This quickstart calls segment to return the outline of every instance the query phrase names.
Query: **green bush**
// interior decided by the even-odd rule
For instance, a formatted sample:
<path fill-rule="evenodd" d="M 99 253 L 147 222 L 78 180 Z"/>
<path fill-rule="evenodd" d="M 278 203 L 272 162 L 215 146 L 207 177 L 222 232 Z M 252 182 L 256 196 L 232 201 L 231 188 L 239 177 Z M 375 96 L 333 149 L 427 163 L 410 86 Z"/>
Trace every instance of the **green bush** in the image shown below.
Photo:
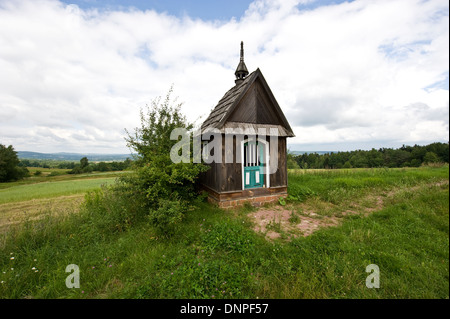
<path fill-rule="evenodd" d="M 186 117 L 180 113 L 181 104 L 173 104 L 170 99 L 171 89 L 162 103 L 160 97 L 152 101 L 152 106 L 140 111 L 141 126 L 135 129 L 134 133 L 127 132 L 127 144 L 137 156 L 134 165 L 134 172 L 120 178 L 121 182 L 129 188 L 149 213 L 149 219 L 159 232 L 167 235 L 173 233 L 182 219 L 184 214 L 191 205 L 192 201 L 199 195 L 196 189 L 196 183 L 200 173 L 206 171 L 209 167 L 202 164 L 188 163 L 175 163 L 171 161 L 170 154 L 172 147 L 179 141 L 171 140 L 170 136 L 172 131 L 177 128 L 192 129 L 193 125 L 187 122 Z"/>
<path fill-rule="evenodd" d="M 342 168 L 346 168 L 347 169 L 352 168 L 352 166 L 349 161 L 346 161 L 342 167 Z"/>
<path fill-rule="evenodd" d="M 127 230 L 131 225 L 141 221 L 147 220 L 161 236 L 170 236 L 176 232 L 185 214 L 192 206 L 198 195 L 196 184 L 199 174 L 209 168 L 205 165 L 192 163 L 175 163 L 171 161 L 170 154 L 172 148 L 178 141 L 170 139 L 171 132 L 176 128 L 192 129 L 192 125 L 188 123 L 180 111 L 181 104 L 173 106 L 170 101 L 170 90 L 164 102 L 160 103 L 160 98 L 153 101 L 151 107 L 147 107 L 146 113 L 141 109 L 141 126 L 135 129 L 134 133 L 127 132 L 127 145 L 136 155 L 132 171 L 119 177 L 114 185 L 96 192 L 92 192 L 87 195 L 84 210 L 90 221 L 86 233 L 93 236 Z M 87 158 L 82 158 L 79 163 L 70 173 L 82 173 L 92 171 L 93 167 L 89 163 Z"/>
<path fill-rule="evenodd" d="M 27 168 L 19 166 L 20 162 L 17 156 L 17 152 L 14 149 L 12 145 L 10 145 L 7 147 L 1 144 L 0 145 L 0 182 L 6 182 L 18 180 L 29 176 L 29 172 Z"/>
<path fill-rule="evenodd" d="M 424 161 L 422 161 L 426 164 L 431 163 L 435 163 L 439 162 L 439 157 L 433 152 L 427 152 L 424 157 Z"/>
<path fill-rule="evenodd" d="M 185 205 L 179 201 L 170 200 L 166 199 L 159 199 L 159 208 L 150 210 L 148 218 L 150 222 L 154 227 L 157 231 L 159 235 L 166 236 L 174 234 L 178 228 L 180 223 L 183 218 L 183 214 L 186 210 Z"/>

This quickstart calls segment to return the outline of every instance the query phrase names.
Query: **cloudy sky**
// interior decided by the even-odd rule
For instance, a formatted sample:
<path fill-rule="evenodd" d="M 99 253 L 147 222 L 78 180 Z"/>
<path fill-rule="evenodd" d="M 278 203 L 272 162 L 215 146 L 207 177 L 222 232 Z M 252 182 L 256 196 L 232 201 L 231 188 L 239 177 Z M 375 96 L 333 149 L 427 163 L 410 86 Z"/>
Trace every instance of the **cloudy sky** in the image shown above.
<path fill-rule="evenodd" d="M 131 130 L 139 124 L 139 110 L 158 96 L 165 96 L 172 84 L 189 120 L 201 123 L 227 90 L 234 86 L 234 71 L 239 61 L 240 40 L 244 40 L 246 65 L 250 71 L 260 68 L 297 137 L 289 139 L 290 150 L 322 150 L 331 151 L 393 147 L 449 141 L 449 0 L 380 0 L 330 1 L 296 0 L 214 1 L 64 0 L 0 0 L 0 143 L 22 151 L 65 152 L 127 153 L 124 128 Z"/>

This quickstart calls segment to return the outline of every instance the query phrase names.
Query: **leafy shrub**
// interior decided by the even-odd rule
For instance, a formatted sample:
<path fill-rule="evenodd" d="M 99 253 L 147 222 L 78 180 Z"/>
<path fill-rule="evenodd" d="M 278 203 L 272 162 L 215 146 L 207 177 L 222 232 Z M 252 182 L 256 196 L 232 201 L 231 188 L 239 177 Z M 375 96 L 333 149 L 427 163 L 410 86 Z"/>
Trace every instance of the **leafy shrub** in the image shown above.
<path fill-rule="evenodd" d="M 7 147 L 1 144 L 0 145 L 0 182 L 6 182 L 18 180 L 29 176 L 29 172 L 27 168 L 18 166 L 20 162 L 17 156 L 17 152 L 14 149 L 12 145 L 10 145 Z"/>
<path fill-rule="evenodd" d="M 135 129 L 134 133 L 127 132 L 127 145 L 136 156 L 133 165 L 133 171 L 118 178 L 116 184 L 99 192 L 94 192 L 87 196 L 85 207 L 91 216 L 95 227 L 108 231 L 123 231 L 136 222 L 142 220 L 148 220 L 160 235 L 168 236 L 173 234 L 177 229 L 184 215 L 188 211 L 198 194 L 195 187 L 199 174 L 209 168 L 205 165 L 192 163 L 173 163 L 170 157 L 171 149 L 178 141 L 170 139 L 171 132 L 177 128 L 192 129 L 193 125 L 188 123 L 180 111 L 181 104 L 173 105 L 170 101 L 170 90 L 163 103 L 160 98 L 155 99 L 150 107 L 140 112 L 141 126 Z M 86 157 L 80 160 L 80 165 L 75 166 L 71 173 L 81 173 L 93 170 Z"/>
<path fill-rule="evenodd" d="M 141 126 L 135 129 L 133 135 L 127 131 L 127 144 L 137 155 L 134 165 L 134 173 L 121 177 L 121 181 L 129 187 L 149 213 L 149 219 L 158 231 L 167 235 L 174 231 L 192 202 L 198 194 L 195 187 L 199 174 L 209 169 L 207 165 L 191 163 L 173 163 L 170 157 L 171 149 L 178 141 L 170 139 L 171 132 L 178 128 L 192 129 L 193 125 L 187 122 L 186 117 L 180 113 L 181 104 L 173 104 L 170 100 L 171 89 L 162 103 L 160 97 L 152 101 L 152 105 L 145 110 L 141 110 L 140 114 L 141 120 Z"/>
<path fill-rule="evenodd" d="M 177 230 L 179 225 L 183 218 L 183 213 L 186 209 L 185 205 L 179 201 L 170 200 L 166 199 L 159 199 L 159 206 L 157 209 L 151 210 L 148 217 L 151 223 L 156 229 L 160 235 L 171 235 Z"/>

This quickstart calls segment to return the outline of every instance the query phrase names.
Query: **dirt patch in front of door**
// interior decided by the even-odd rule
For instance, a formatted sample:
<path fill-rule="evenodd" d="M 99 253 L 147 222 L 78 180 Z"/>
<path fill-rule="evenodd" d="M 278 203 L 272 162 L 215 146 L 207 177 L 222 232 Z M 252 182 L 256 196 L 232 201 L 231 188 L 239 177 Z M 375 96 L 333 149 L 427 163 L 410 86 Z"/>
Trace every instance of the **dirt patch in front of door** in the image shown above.
<path fill-rule="evenodd" d="M 339 224 L 339 218 L 332 216 L 327 217 L 321 216 L 313 212 L 300 212 L 282 207 L 275 206 L 270 208 L 263 208 L 257 211 L 250 213 L 249 216 L 254 222 L 254 231 L 263 233 L 269 239 L 273 239 L 281 237 L 286 237 L 309 236 L 315 231 L 323 227 L 335 226 Z"/>

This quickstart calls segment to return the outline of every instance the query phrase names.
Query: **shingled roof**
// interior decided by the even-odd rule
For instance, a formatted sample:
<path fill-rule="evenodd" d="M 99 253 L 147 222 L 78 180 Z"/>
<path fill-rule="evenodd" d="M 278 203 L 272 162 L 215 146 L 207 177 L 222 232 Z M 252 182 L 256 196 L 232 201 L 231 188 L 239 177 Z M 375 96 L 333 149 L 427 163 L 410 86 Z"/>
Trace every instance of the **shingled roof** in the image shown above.
<path fill-rule="evenodd" d="M 249 82 L 251 82 L 252 78 L 255 75 L 254 71 L 247 76 L 241 84 L 237 84 L 228 91 L 225 94 L 220 100 L 207 119 L 202 123 L 202 128 L 209 127 L 220 128 L 220 125 L 218 125 L 221 121 L 226 116 L 228 112 L 242 94 L 246 87 Z"/>
<path fill-rule="evenodd" d="M 202 131 L 209 128 L 219 129 L 223 129 L 228 119 L 253 83 L 258 79 L 260 79 L 261 83 L 270 99 L 274 108 L 282 123 L 282 125 L 272 125 L 273 127 L 277 127 L 279 136 L 284 136 L 291 137 L 295 136 L 281 109 L 266 82 L 259 68 L 244 78 L 242 82 L 238 83 L 228 91 L 225 94 L 219 101 L 208 117 L 203 123 L 201 127 Z M 240 127 L 247 127 L 257 128 L 259 125 L 266 128 L 269 126 L 256 123 L 242 123 L 234 121 L 228 123 L 237 128 L 241 123 Z M 230 127 L 230 125 L 225 126 Z"/>

